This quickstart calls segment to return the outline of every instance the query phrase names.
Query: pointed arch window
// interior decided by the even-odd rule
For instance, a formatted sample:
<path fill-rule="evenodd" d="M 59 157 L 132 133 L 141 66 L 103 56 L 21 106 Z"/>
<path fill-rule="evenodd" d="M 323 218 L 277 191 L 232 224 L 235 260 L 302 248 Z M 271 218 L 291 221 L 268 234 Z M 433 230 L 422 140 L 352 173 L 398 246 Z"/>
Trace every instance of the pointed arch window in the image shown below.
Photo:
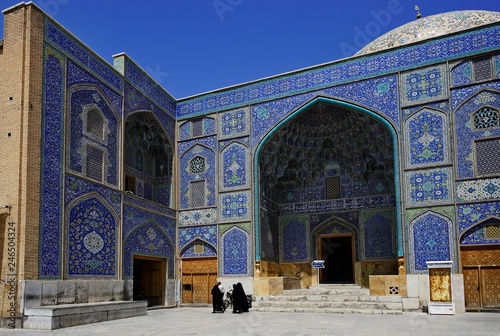
<path fill-rule="evenodd" d="M 473 117 L 474 127 L 476 130 L 481 129 L 490 128 L 499 126 L 499 113 L 496 109 L 489 107 L 484 107 L 474 113 Z"/>
<path fill-rule="evenodd" d="M 195 174 L 204 173 L 206 170 L 206 162 L 205 158 L 201 157 L 202 156 L 197 156 L 190 161 L 190 172 L 191 174 Z"/>

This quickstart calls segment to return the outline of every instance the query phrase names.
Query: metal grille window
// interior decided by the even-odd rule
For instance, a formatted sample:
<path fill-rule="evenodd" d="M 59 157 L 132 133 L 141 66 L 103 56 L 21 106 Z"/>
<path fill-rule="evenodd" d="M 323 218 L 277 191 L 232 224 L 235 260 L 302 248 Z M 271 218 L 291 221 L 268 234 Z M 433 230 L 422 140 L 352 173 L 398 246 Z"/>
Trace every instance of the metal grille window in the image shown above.
<path fill-rule="evenodd" d="M 329 199 L 336 199 L 340 198 L 340 178 L 338 177 L 329 177 L 325 179 L 326 189 L 326 198 Z"/>
<path fill-rule="evenodd" d="M 499 125 L 499 120 L 498 111 L 492 108 L 488 107 L 484 107 L 478 111 L 474 114 L 474 128 L 477 129 L 481 129 L 494 127 L 498 127 Z"/>
<path fill-rule="evenodd" d="M 493 239 L 495 240 L 500 238 L 500 226 L 498 225 L 486 225 L 484 229 L 484 233 L 485 239 Z"/>
<path fill-rule="evenodd" d="M 190 199 L 191 207 L 201 207 L 205 206 L 205 181 L 194 181 L 190 183 Z"/>
<path fill-rule="evenodd" d="M 194 254 L 203 254 L 204 252 L 204 247 L 203 243 L 199 242 L 195 242 L 197 243 L 194 243 Z"/>
<path fill-rule="evenodd" d="M 193 137 L 202 136 L 203 134 L 203 120 L 201 119 L 197 119 L 199 120 L 193 120 L 192 123 L 192 135 Z"/>
<path fill-rule="evenodd" d="M 479 59 L 473 61 L 473 69 L 474 79 L 475 81 L 479 81 L 488 80 L 492 78 L 492 70 L 491 59 L 492 58 L 488 57 L 487 58 L 483 58 Z"/>
<path fill-rule="evenodd" d="M 495 175 L 500 173 L 500 139 L 495 139 L 493 140 L 484 140 L 475 142 L 476 156 L 476 174 L 479 176 Z"/>
<path fill-rule="evenodd" d="M 86 127 L 86 131 L 90 134 L 104 140 L 104 120 L 100 112 L 96 109 L 90 109 L 87 113 L 86 123 L 87 123 Z"/>
<path fill-rule="evenodd" d="M 86 177 L 88 177 L 102 182 L 103 177 L 104 155 L 104 151 L 93 146 L 87 145 L 86 156 Z"/>
<path fill-rule="evenodd" d="M 190 170 L 191 174 L 195 174 L 204 173 L 206 168 L 205 162 L 205 158 L 201 157 L 198 156 L 198 157 L 193 158 L 190 163 Z"/>

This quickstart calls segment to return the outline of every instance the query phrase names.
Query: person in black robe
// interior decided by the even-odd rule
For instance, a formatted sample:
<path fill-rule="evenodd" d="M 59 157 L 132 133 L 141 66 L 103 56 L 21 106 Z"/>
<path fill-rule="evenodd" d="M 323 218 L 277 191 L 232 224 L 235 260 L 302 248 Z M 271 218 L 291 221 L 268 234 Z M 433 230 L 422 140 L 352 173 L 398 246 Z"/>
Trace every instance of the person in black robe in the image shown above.
<path fill-rule="evenodd" d="M 240 288 L 235 284 L 233 284 L 232 298 L 233 312 L 234 313 L 240 313 L 242 312 L 241 307 L 241 297 Z"/>
<path fill-rule="evenodd" d="M 246 294 L 241 283 L 237 283 L 237 285 L 236 285 L 241 296 L 240 301 L 241 299 L 240 305 L 241 311 L 244 312 L 248 312 L 249 310 L 249 305 L 248 303 Z"/>
<path fill-rule="evenodd" d="M 212 303 L 213 309 L 212 313 L 216 313 L 218 311 L 224 312 L 223 307 L 220 306 L 220 304 L 222 300 L 222 294 L 219 288 L 218 284 L 215 284 L 211 291 L 212 299 Z"/>

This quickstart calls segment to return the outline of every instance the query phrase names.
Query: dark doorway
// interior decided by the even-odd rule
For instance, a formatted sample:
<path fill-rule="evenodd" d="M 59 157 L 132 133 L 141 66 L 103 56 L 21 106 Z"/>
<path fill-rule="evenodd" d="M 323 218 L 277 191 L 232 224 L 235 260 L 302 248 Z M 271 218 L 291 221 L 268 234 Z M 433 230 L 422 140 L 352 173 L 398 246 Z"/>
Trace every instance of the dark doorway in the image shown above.
<path fill-rule="evenodd" d="M 352 235 L 347 236 L 337 236 L 319 237 L 318 239 L 319 255 L 321 260 L 325 260 L 324 268 L 320 270 L 320 283 L 354 283 L 353 264 L 353 252 Z"/>
<path fill-rule="evenodd" d="M 133 271 L 133 276 L 134 280 L 133 285 L 133 292 L 134 300 L 148 300 L 150 306 L 164 305 L 164 293 L 166 272 L 165 261 L 162 259 L 138 256 L 134 256 Z"/>

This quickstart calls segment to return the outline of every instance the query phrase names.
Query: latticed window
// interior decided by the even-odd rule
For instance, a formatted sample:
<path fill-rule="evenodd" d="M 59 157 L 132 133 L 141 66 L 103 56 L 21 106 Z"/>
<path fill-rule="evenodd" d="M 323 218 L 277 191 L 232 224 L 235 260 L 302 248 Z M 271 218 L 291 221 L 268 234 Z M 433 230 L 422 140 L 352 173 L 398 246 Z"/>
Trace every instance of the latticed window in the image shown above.
<path fill-rule="evenodd" d="M 500 139 L 494 139 L 492 140 L 483 140 L 475 142 L 476 156 L 476 174 L 479 176 L 493 175 L 500 174 Z"/>
<path fill-rule="evenodd" d="M 193 137 L 202 136 L 203 134 L 203 120 L 201 119 L 197 119 L 199 120 L 193 120 L 192 123 L 192 135 Z"/>
<path fill-rule="evenodd" d="M 495 109 L 489 107 L 485 107 L 477 111 L 474 115 L 474 125 L 475 129 L 481 129 L 493 127 L 498 127 L 499 125 L 499 120 L 498 111 Z"/>
<path fill-rule="evenodd" d="M 473 61 L 473 71 L 474 79 L 475 81 L 479 81 L 488 80 L 492 78 L 492 70 L 491 57 L 486 57 L 488 58 L 483 58 L 477 59 Z"/>
<path fill-rule="evenodd" d="M 203 243 L 199 242 L 195 242 L 197 243 L 194 243 L 194 254 L 203 254 L 204 252 L 204 247 Z"/>
<path fill-rule="evenodd" d="M 86 129 L 87 133 L 88 133 L 97 137 L 104 140 L 104 121 L 103 117 L 100 112 L 96 109 L 90 109 L 87 113 L 86 124 L 87 122 Z"/>
<path fill-rule="evenodd" d="M 194 181 L 190 183 L 190 203 L 191 207 L 201 207 L 205 206 L 205 181 Z"/>
<path fill-rule="evenodd" d="M 193 158 L 190 163 L 190 171 L 193 175 L 194 174 L 204 173 L 206 168 L 205 162 L 205 158 L 201 157 L 198 156 L 198 157 Z"/>
<path fill-rule="evenodd" d="M 500 239 L 500 225 L 498 224 L 494 225 L 486 225 L 484 228 L 484 235 L 485 239 Z"/>
<path fill-rule="evenodd" d="M 325 179 L 326 187 L 326 198 L 329 199 L 336 199 L 340 198 L 340 178 L 338 177 L 329 177 Z"/>
<path fill-rule="evenodd" d="M 104 151 L 100 149 L 93 146 L 88 145 L 86 151 L 86 177 L 88 177 L 102 182 L 103 177 L 104 155 Z"/>

